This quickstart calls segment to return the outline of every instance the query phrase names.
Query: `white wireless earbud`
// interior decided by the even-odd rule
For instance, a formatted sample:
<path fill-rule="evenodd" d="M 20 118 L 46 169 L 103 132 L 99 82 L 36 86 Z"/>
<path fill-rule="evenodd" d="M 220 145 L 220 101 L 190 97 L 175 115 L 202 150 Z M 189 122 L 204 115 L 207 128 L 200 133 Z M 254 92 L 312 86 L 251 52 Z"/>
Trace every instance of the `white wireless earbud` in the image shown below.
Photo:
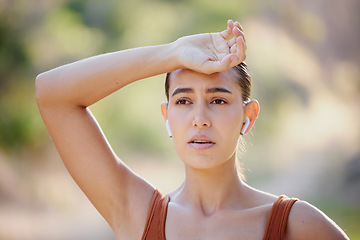
<path fill-rule="evenodd" d="M 170 128 L 169 122 L 167 119 L 166 122 L 165 121 L 167 131 L 170 138 L 172 137 L 172 132 Z"/>
<path fill-rule="evenodd" d="M 247 116 L 245 122 L 245 123 L 240 133 L 242 134 L 240 135 L 244 135 L 250 123 L 250 120 Z"/>

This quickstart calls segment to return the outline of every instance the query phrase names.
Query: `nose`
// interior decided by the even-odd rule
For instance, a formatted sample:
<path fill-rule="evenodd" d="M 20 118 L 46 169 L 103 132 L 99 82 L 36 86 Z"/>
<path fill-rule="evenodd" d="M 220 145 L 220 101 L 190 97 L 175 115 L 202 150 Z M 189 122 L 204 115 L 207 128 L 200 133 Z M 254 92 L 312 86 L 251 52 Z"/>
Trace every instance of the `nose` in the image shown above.
<path fill-rule="evenodd" d="M 194 127 L 202 128 L 203 127 L 210 127 L 211 125 L 211 123 L 208 117 L 207 116 L 206 111 L 207 113 L 206 107 L 202 106 L 198 106 L 194 108 L 194 116 L 193 121 L 192 123 Z"/>

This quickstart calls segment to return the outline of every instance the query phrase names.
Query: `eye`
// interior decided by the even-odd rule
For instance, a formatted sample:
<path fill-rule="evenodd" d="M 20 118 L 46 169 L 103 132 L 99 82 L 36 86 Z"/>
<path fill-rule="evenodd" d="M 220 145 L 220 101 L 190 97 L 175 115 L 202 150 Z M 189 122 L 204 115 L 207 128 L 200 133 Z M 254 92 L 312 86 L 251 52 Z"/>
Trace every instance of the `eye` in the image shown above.
<path fill-rule="evenodd" d="M 184 105 L 191 104 L 191 102 L 185 99 L 179 99 L 176 101 L 176 105 Z"/>
<path fill-rule="evenodd" d="M 222 105 L 223 104 L 227 104 L 227 102 L 225 100 L 221 99 L 213 99 L 215 100 L 211 101 L 211 104 L 217 104 Z"/>

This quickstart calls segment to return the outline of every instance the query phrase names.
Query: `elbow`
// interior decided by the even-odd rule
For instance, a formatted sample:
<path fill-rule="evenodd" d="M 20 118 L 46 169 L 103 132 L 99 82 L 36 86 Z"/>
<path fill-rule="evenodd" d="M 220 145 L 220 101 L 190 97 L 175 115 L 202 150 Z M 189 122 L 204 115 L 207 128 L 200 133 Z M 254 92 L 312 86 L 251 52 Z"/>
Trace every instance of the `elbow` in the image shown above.
<path fill-rule="evenodd" d="M 44 83 L 45 73 L 38 74 L 35 80 L 35 94 L 37 103 L 40 105 L 41 102 L 43 101 L 45 93 L 44 92 Z"/>
<path fill-rule="evenodd" d="M 53 95 L 52 91 L 50 90 L 52 89 L 49 83 L 51 82 L 51 79 L 49 79 L 49 73 L 47 72 L 43 72 L 45 73 L 41 73 L 36 77 L 35 82 L 35 93 L 37 104 L 40 106 L 50 102 Z"/>

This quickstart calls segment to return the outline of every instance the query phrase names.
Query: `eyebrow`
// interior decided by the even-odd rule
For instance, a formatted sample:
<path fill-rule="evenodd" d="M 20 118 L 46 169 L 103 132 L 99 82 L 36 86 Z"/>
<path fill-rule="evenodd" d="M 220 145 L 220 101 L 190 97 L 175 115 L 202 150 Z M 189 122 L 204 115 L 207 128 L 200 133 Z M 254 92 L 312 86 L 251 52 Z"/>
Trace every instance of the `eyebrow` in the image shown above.
<path fill-rule="evenodd" d="M 205 92 L 210 93 L 215 93 L 220 92 L 232 94 L 232 92 L 225 88 L 220 87 L 216 87 L 214 88 L 210 88 Z"/>
<path fill-rule="evenodd" d="M 195 91 L 191 88 L 179 88 L 175 89 L 175 90 L 172 95 L 172 97 L 177 94 L 182 93 L 192 93 Z"/>
<path fill-rule="evenodd" d="M 215 88 L 211 88 L 207 89 L 206 93 L 215 93 L 220 92 L 232 94 L 232 92 L 225 88 L 219 87 L 213 87 Z M 194 93 L 194 89 L 190 88 L 178 88 L 173 92 L 172 97 L 177 94 L 182 93 Z"/>

